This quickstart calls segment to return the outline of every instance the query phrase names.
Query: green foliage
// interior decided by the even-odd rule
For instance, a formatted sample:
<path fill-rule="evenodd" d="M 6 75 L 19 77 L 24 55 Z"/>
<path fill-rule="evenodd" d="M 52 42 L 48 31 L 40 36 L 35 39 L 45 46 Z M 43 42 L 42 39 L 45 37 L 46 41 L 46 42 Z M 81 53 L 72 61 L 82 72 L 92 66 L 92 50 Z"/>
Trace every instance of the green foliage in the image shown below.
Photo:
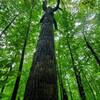
<path fill-rule="evenodd" d="M 61 0 L 61 2 L 60 6 L 63 10 L 59 10 L 55 15 L 55 18 L 57 22 L 58 28 L 59 29 L 54 31 L 55 37 L 56 54 L 57 64 L 57 69 L 59 74 L 58 81 L 58 90 L 59 100 L 61 100 L 60 79 L 62 79 L 64 87 L 68 96 L 69 100 L 80 100 L 80 98 L 76 80 L 75 75 L 73 70 L 72 61 L 68 47 L 67 39 L 68 39 L 71 47 L 74 58 L 75 64 L 78 67 L 81 74 L 82 81 L 87 99 L 88 100 L 95 100 L 93 99 L 95 96 L 96 100 L 100 100 L 100 66 L 99 66 L 91 52 L 86 45 L 84 38 L 84 34 L 92 47 L 100 59 L 100 5 L 100 1 L 98 0 Z M 22 50 L 26 32 L 27 32 L 27 25 L 29 21 L 29 17 L 31 8 L 33 7 L 32 19 L 29 34 L 29 36 L 25 53 L 25 57 L 24 61 L 23 70 L 21 74 L 21 78 L 20 85 L 17 96 L 17 100 L 20 96 L 20 100 L 23 100 L 23 97 L 26 83 L 29 73 L 32 62 L 33 55 L 35 51 L 37 41 L 40 30 L 40 20 L 43 14 L 42 5 L 42 0 L 1 0 L 0 3 L 0 34 L 16 15 L 19 14 L 9 27 L 3 34 L 0 38 L 0 90 L 1 92 L 2 87 L 5 86 L 3 93 L 0 92 L 0 99 L 5 100 L 10 100 L 15 82 L 21 55 Z M 48 5 L 54 6 L 56 0 L 48 0 Z"/>

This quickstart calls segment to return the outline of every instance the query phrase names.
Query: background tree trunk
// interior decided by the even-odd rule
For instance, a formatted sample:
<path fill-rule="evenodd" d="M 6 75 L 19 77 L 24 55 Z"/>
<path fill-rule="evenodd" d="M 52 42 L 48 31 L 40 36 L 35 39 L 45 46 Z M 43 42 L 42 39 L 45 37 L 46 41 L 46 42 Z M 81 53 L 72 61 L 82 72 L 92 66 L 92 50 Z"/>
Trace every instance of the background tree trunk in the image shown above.
<path fill-rule="evenodd" d="M 17 93 L 19 86 L 21 75 L 23 64 L 24 60 L 25 50 L 26 47 L 29 34 L 30 27 L 32 14 L 33 5 L 30 11 L 29 21 L 28 24 L 26 33 L 24 42 L 22 50 L 21 58 L 18 71 L 17 76 L 14 87 L 11 98 L 11 100 L 15 100 L 17 95 Z"/>
<path fill-rule="evenodd" d="M 75 75 L 78 87 L 79 92 L 81 99 L 82 100 L 86 100 L 85 92 L 83 86 L 81 78 L 79 69 L 78 69 L 76 65 L 75 67 L 75 64 L 73 54 L 71 49 L 70 44 L 68 40 L 68 39 L 67 37 L 67 42 L 70 53 L 72 61 L 72 64 Z"/>

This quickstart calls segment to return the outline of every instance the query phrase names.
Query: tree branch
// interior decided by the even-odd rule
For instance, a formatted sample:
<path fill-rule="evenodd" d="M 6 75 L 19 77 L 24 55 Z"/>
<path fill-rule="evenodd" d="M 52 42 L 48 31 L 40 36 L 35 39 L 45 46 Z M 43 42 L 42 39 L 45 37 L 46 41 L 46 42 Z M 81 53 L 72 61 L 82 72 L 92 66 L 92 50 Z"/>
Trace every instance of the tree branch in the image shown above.
<path fill-rule="evenodd" d="M 60 0 L 57 0 L 57 4 L 55 8 L 53 8 L 53 12 L 57 11 L 59 8 Z"/>
<path fill-rule="evenodd" d="M 47 1 L 45 1 L 47 0 L 43 1 L 43 7 L 42 5 L 44 12 L 47 8 Z"/>

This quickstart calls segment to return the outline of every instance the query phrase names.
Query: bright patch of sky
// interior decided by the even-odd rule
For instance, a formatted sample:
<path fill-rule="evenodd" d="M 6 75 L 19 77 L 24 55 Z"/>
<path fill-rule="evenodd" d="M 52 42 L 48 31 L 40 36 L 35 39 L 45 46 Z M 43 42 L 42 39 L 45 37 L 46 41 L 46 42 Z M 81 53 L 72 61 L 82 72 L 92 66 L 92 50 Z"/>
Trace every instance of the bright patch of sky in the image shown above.
<path fill-rule="evenodd" d="M 86 20 L 89 21 L 87 20 L 91 20 L 95 18 L 96 14 L 90 14 L 87 18 Z"/>
<path fill-rule="evenodd" d="M 12 66 L 12 68 L 16 66 L 16 63 L 13 63 Z"/>
<path fill-rule="evenodd" d="M 68 79 L 70 79 L 70 75 L 68 74 L 66 74 L 65 78 Z"/>
<path fill-rule="evenodd" d="M 10 52 L 10 55 L 14 54 L 12 53 L 14 52 Z"/>
<path fill-rule="evenodd" d="M 68 4 L 67 6 L 70 10 L 72 14 L 76 14 L 78 12 L 78 8 L 73 4 Z"/>
<path fill-rule="evenodd" d="M 77 3 L 75 2 L 79 3 L 81 1 L 79 0 L 70 0 L 74 3 Z"/>
<path fill-rule="evenodd" d="M 2 9 L 0 9 L 0 12 L 4 12 L 4 10 Z"/>
<path fill-rule="evenodd" d="M 55 39 L 56 41 L 59 40 L 59 37 L 56 37 Z"/>
<path fill-rule="evenodd" d="M 85 28 L 85 31 L 92 31 L 90 30 L 95 28 L 95 25 L 93 24 L 87 24 Z"/>
<path fill-rule="evenodd" d="M 0 36 L 2 33 L 2 31 L 0 31 Z"/>
<path fill-rule="evenodd" d="M 58 34 L 57 35 L 55 38 L 56 41 L 60 39 L 62 36 L 62 34 L 60 33 Z"/>
<path fill-rule="evenodd" d="M 20 13 L 18 11 L 14 13 L 17 15 Z"/>
<path fill-rule="evenodd" d="M 80 23 L 82 22 L 76 22 L 75 25 L 76 27 L 82 24 Z"/>
<path fill-rule="evenodd" d="M 19 1 L 19 4 L 21 4 L 21 1 Z"/>
<path fill-rule="evenodd" d="M 80 56 L 79 59 L 82 60 L 85 58 L 82 56 Z"/>
<path fill-rule="evenodd" d="M 7 47 L 5 45 L 1 47 L 5 49 Z"/>

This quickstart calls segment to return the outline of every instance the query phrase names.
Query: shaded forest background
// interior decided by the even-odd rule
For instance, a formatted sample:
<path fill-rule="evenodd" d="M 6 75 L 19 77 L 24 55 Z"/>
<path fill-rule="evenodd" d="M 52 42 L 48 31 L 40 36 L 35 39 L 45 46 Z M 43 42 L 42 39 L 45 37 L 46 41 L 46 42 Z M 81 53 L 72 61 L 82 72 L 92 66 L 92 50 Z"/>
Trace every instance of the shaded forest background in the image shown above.
<path fill-rule="evenodd" d="M 58 75 L 58 99 L 61 100 L 62 93 L 60 89 L 62 83 L 65 90 L 65 92 L 68 96 L 69 100 L 80 100 L 80 97 L 77 83 L 75 75 L 75 69 L 77 69 L 77 73 L 81 76 L 81 79 L 84 89 L 87 100 L 100 100 L 100 1 L 98 0 L 61 0 L 60 5 L 60 9 L 56 12 L 55 17 L 57 23 L 58 29 L 58 30 L 54 29 L 55 40 L 56 52 L 57 65 Z M 21 78 L 17 95 L 17 99 L 20 98 L 20 100 L 24 99 L 23 98 L 24 93 L 27 80 L 32 62 L 34 51 L 35 53 L 38 38 L 40 31 L 40 21 L 42 14 L 43 16 L 42 4 L 42 0 L 7 0 L 0 0 L 0 98 L 2 98 L 2 100 L 10 100 L 13 90 L 17 75 L 21 75 Z M 24 43 L 27 38 L 27 40 L 26 47 L 24 57 L 24 61 L 22 71 L 22 73 L 19 72 L 19 67 L 21 59 Z M 56 6 L 55 5 L 56 0 L 48 0 L 48 4 L 52 6 Z"/>

